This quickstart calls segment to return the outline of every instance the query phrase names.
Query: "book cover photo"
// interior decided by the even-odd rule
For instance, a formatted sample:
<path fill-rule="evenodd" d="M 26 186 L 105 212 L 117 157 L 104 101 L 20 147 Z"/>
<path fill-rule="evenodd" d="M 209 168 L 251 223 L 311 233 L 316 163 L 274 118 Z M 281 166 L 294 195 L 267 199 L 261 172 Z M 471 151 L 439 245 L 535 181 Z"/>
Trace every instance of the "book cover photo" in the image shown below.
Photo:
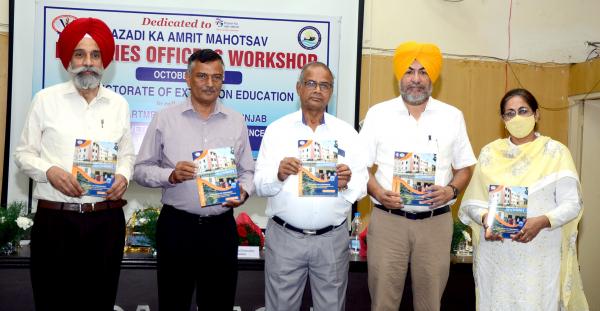
<path fill-rule="evenodd" d="M 105 197 L 107 191 L 111 188 L 114 181 L 117 162 L 117 155 L 118 145 L 114 142 L 110 142 L 94 141 L 86 139 L 76 139 L 74 157 L 72 169 L 72 174 L 77 180 L 85 192 L 84 195 L 89 196 Z"/>
<path fill-rule="evenodd" d="M 502 235 L 503 238 L 510 238 L 510 235 L 517 233 L 523 228 L 527 218 L 528 188 L 526 187 L 499 185 L 489 185 L 488 191 L 489 195 L 489 208 L 487 220 L 487 224 L 493 233 Z"/>
<path fill-rule="evenodd" d="M 338 157 L 338 145 L 336 140 L 314 141 L 316 140 L 298 140 L 298 146 L 299 158 L 302 163 L 302 168 L 298 177 L 298 190 L 299 196 L 317 196 L 334 197 L 338 195 L 338 178 L 336 168 Z"/>
<path fill-rule="evenodd" d="M 198 189 L 200 205 L 203 207 L 224 203 L 230 198 L 240 200 L 240 192 L 234 151 L 234 147 L 225 147 L 223 148 L 218 148 L 195 151 L 192 154 L 193 162 L 197 165 L 198 169 L 196 179 Z"/>
<path fill-rule="evenodd" d="M 426 187 L 433 185 L 435 181 L 436 163 L 437 158 L 435 153 L 419 153 L 398 151 L 394 153 L 394 166 L 392 184 L 392 192 L 400 193 L 404 206 L 429 207 L 429 205 L 421 203 Z"/>

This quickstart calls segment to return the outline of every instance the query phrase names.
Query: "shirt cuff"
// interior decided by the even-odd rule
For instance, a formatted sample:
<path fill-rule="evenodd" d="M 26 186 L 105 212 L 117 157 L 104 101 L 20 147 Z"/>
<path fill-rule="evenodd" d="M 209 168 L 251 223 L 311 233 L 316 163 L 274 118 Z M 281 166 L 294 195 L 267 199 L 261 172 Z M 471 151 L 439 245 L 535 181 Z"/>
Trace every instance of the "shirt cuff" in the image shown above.
<path fill-rule="evenodd" d="M 43 163 L 40 168 L 41 174 L 39 174 L 38 178 L 36 181 L 40 183 L 44 183 L 48 182 L 47 176 L 47 172 L 53 165 L 49 163 Z"/>
<path fill-rule="evenodd" d="M 475 210 L 475 214 L 477 215 L 477 223 L 480 225 L 485 227 L 482 221 L 482 216 L 488 212 L 488 209 L 481 208 L 477 208 L 479 209 Z"/>
<path fill-rule="evenodd" d="M 117 169 L 115 172 L 115 175 L 117 175 L 117 174 L 121 175 L 125 178 L 127 185 L 129 185 L 131 178 L 131 176 L 122 170 Z"/>
<path fill-rule="evenodd" d="M 548 229 L 550 231 L 554 230 L 559 227 L 560 227 L 559 221 L 558 220 L 551 211 L 543 215 L 547 217 L 550 223 L 550 227 L 546 229 Z"/>
<path fill-rule="evenodd" d="M 176 186 L 178 184 L 172 184 L 169 180 L 169 178 L 174 169 L 166 168 L 162 170 L 160 174 L 160 178 L 161 184 L 163 188 L 171 188 Z"/>
<path fill-rule="evenodd" d="M 274 175 L 272 175 L 273 177 L 272 181 L 270 182 L 272 191 L 276 191 L 277 194 L 283 187 L 285 181 L 283 181 L 279 180 L 278 175 L 278 170 L 276 170 Z M 289 179 L 289 176 L 288 177 Z"/>

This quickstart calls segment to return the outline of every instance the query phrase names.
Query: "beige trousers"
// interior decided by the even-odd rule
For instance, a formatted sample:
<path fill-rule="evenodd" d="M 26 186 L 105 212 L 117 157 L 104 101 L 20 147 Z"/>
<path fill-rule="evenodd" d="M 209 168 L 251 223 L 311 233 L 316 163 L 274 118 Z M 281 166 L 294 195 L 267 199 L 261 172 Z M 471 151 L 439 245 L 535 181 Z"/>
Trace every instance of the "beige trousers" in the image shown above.
<path fill-rule="evenodd" d="M 419 311 L 423 310 L 434 311 L 440 310 L 440 302 L 448 279 L 450 260 L 450 250 L 453 227 L 451 212 L 421 220 L 412 220 L 380 210 L 376 207 L 372 213 L 368 231 L 368 282 L 371 298 L 373 311 L 397 311 L 401 302 L 407 270 L 410 261 L 414 310 Z"/>

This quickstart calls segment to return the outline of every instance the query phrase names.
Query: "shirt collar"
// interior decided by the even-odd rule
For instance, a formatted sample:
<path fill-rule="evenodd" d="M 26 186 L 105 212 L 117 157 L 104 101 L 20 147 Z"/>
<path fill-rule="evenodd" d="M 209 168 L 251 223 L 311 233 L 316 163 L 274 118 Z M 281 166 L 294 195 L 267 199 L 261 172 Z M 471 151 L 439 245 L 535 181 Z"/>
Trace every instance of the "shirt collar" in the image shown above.
<path fill-rule="evenodd" d="M 221 101 L 218 98 L 217 100 L 214 111 L 209 115 L 209 119 L 210 118 L 215 115 L 224 115 L 224 116 L 228 115 L 228 113 Z M 190 111 L 195 114 L 196 114 L 196 112 L 191 102 L 191 99 L 188 97 L 182 106 L 182 108 L 181 112 L 184 113 Z"/>
<path fill-rule="evenodd" d="M 307 125 L 305 120 L 304 115 L 302 112 L 302 109 L 300 109 L 295 113 L 298 113 L 297 119 L 297 123 L 298 122 L 304 125 Z M 323 113 L 323 118 L 321 119 L 319 124 L 321 125 L 325 125 L 326 123 L 326 117 L 327 113 Z"/>
<path fill-rule="evenodd" d="M 66 84 L 66 86 L 64 90 L 64 94 L 75 94 L 78 96 L 82 97 L 79 92 L 77 88 L 76 88 L 72 79 Z M 107 91 L 105 87 L 101 83 L 99 86 L 99 90 L 96 96 L 97 101 L 103 98 L 106 98 Z"/>
<path fill-rule="evenodd" d="M 423 112 L 429 111 L 433 111 L 438 110 L 440 106 L 438 101 L 432 97 L 430 96 L 426 104 L 425 103 L 426 106 Z M 398 97 L 401 103 L 402 104 L 398 105 L 398 109 L 402 112 L 408 114 L 408 109 L 406 105 L 407 105 L 404 101 L 400 95 L 399 97 Z"/>

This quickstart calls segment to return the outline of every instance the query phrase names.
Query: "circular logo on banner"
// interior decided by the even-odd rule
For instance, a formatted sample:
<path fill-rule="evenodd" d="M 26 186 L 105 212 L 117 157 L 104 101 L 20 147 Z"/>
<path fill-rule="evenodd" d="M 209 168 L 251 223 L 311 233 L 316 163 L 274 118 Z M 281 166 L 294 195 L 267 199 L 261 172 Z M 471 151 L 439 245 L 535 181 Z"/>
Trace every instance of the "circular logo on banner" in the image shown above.
<path fill-rule="evenodd" d="M 71 22 L 77 19 L 78 18 L 72 15 L 59 15 L 52 20 L 52 29 L 58 33 L 60 34 L 65 27 Z"/>
<path fill-rule="evenodd" d="M 297 39 L 299 44 L 304 48 L 308 50 L 311 50 L 316 48 L 320 45 L 321 41 L 321 35 L 318 29 L 312 26 L 306 26 L 299 31 Z"/>

